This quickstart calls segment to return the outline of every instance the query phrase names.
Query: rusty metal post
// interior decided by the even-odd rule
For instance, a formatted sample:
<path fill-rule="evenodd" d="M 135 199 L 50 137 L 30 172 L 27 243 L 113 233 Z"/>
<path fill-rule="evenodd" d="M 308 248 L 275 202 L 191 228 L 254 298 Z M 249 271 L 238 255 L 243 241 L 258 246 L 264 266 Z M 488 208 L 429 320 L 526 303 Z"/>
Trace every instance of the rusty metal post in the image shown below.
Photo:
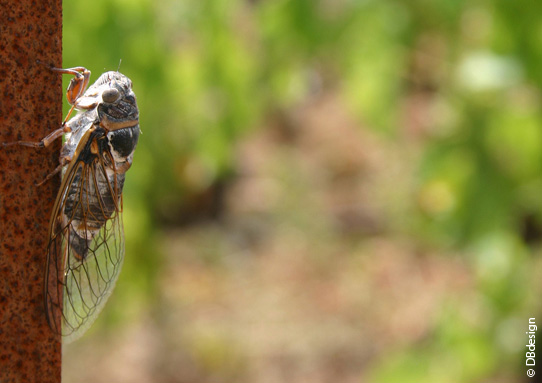
<path fill-rule="evenodd" d="M 59 184 L 57 177 L 39 187 L 34 184 L 44 179 L 58 164 L 60 141 L 44 150 L 18 146 L 0 147 L 0 382 L 59 383 L 61 378 L 61 339 L 52 333 L 47 324 L 43 301 L 43 269 L 45 262 L 49 218 Z M 11 142 L 17 140 L 38 141 L 48 133 L 59 127 L 62 120 L 62 93 L 60 76 L 47 70 L 45 66 L 37 64 L 36 60 L 57 66 L 62 66 L 62 0 L 0 0 L 0 142 Z"/>

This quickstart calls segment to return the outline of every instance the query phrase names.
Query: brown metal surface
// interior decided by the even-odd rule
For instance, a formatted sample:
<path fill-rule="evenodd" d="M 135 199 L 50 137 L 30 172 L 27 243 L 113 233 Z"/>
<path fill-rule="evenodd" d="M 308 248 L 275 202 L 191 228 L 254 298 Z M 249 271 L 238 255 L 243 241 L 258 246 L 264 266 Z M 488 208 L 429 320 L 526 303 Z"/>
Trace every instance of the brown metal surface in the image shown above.
<path fill-rule="evenodd" d="M 38 149 L 19 146 L 0 147 L 0 382 L 38 382 L 42 383 L 60 382 L 61 350 L 60 339 L 48 328 L 43 303 L 43 269 L 45 262 L 49 218 L 59 184 L 59 178 L 55 177 L 38 188 L 34 184 L 44 179 L 58 164 L 60 141 L 45 149 Z M 61 67 L 62 0 L 0 0 L 0 143 L 18 140 L 38 141 L 52 131 L 58 128 L 62 120 L 62 93 L 60 76 L 37 64 L 35 60 Z"/>

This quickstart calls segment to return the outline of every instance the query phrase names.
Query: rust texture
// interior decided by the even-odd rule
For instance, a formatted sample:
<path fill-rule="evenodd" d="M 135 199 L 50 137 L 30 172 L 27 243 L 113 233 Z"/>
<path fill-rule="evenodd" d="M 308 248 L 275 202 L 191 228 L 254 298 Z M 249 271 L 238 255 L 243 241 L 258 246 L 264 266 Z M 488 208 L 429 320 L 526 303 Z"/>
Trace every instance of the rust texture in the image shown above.
<path fill-rule="evenodd" d="M 38 149 L 20 146 L 0 147 L 0 382 L 61 382 L 61 341 L 48 327 L 43 304 L 43 281 L 49 218 L 60 181 L 57 176 L 38 188 L 35 183 L 44 179 L 58 164 L 60 141 L 46 148 Z M 22 140 L 29 141 L 39 141 L 50 132 L 59 127 L 62 120 L 62 93 L 60 76 L 50 71 L 43 65 L 36 64 L 36 59 L 51 65 L 61 66 L 62 50 L 62 0 L 0 0 L 0 143 Z"/>

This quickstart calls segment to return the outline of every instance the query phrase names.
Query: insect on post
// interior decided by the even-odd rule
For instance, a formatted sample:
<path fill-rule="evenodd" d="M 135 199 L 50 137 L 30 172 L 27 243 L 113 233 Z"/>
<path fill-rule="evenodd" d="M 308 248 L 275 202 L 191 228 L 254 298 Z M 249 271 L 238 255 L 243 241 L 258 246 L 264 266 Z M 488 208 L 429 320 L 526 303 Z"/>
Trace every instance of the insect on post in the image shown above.
<path fill-rule="evenodd" d="M 124 237 L 122 217 L 122 193 L 126 172 L 131 167 L 133 156 L 139 137 L 139 113 L 131 80 L 119 72 L 110 71 L 102 74 L 94 84 L 87 89 L 91 72 L 83 67 L 63 69 L 48 67 L 51 71 L 74 76 L 68 87 L 67 98 L 72 107 L 61 126 L 38 142 L 20 140 L 1 144 L 4 148 L 14 146 L 41 148 L 49 147 L 57 138 L 66 135 L 66 141 L 60 152 L 60 165 L 36 186 L 41 185 L 61 171 L 63 175 L 59 191 L 54 204 L 49 226 L 46 263 L 44 269 L 44 304 L 48 322 L 53 332 L 63 335 L 68 342 L 81 336 L 97 317 L 115 286 L 124 258 Z M 69 119 L 74 108 L 78 111 L 77 115 Z"/>
<path fill-rule="evenodd" d="M 60 165 L 55 171 L 63 170 L 62 184 L 54 205 L 50 223 L 45 274 L 45 306 L 49 325 L 54 332 L 62 334 L 69 341 L 79 338 L 93 322 L 103 307 L 114 287 L 124 260 L 124 237 L 122 217 L 122 192 L 126 173 L 132 165 L 134 152 L 139 138 L 139 113 L 131 80 L 119 72 L 112 71 L 102 74 L 93 85 L 86 89 L 91 72 L 82 67 L 66 69 L 49 68 L 53 71 L 73 75 L 66 95 L 72 107 L 63 125 L 39 143 L 17 142 L 18 145 L 40 147 L 47 146 L 51 140 L 65 133 L 67 139 L 60 153 Z M 68 120 L 73 109 L 80 113 Z"/>
<path fill-rule="evenodd" d="M 139 137 L 139 112 L 130 79 L 117 71 L 103 73 L 89 88 L 90 71 L 82 67 L 63 69 L 52 67 L 47 68 L 50 72 L 73 75 L 67 91 L 67 98 L 72 107 L 64 121 L 38 142 L 35 136 L 9 132 L 0 147 L 6 155 L 19 152 L 11 149 L 41 150 L 51 148 L 62 135 L 67 139 L 60 152 L 60 164 L 44 178 L 43 182 L 34 183 L 35 188 L 40 187 L 62 171 L 62 180 L 51 211 L 46 240 L 35 244 L 37 254 L 41 251 L 47 256 L 43 268 L 43 302 L 42 319 L 46 317 L 52 334 L 63 336 L 69 341 L 79 338 L 93 322 L 105 304 L 114 287 L 124 260 L 124 237 L 122 217 L 122 192 L 126 173 L 132 165 L 133 156 Z M 12 172 L 8 188 L 17 185 L 17 172 Z M 5 218 L 9 210 L 9 204 L 2 200 L 3 213 Z M 30 237 L 32 233 L 21 231 L 19 240 L 26 235 Z M 16 257 L 14 250 L 4 258 Z M 79 112 L 70 118 L 73 109 Z M 7 243 L 4 248 L 14 249 Z M 8 295 L 9 285 L 4 292 Z"/>

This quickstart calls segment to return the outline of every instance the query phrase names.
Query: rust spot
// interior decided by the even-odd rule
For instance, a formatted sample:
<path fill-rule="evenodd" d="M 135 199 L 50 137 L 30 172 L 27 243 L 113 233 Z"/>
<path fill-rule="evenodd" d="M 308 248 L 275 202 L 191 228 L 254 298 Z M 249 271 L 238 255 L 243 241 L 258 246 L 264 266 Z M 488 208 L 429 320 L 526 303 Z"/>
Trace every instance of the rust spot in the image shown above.
<path fill-rule="evenodd" d="M 45 150 L 15 146 L 0 148 L 0 281 L 0 382 L 60 382 L 61 343 L 48 327 L 43 306 L 43 281 L 49 218 L 52 208 L 53 199 L 47 197 L 56 194 L 60 180 L 56 178 L 38 188 L 33 183 L 41 180 L 45 168 L 52 170 L 57 166 L 60 141 Z M 62 118 L 62 99 L 61 78 L 41 65 L 35 64 L 37 59 L 61 66 L 62 18 L 62 0 L 45 0 L 38 2 L 27 0 L 14 1 L 0 0 L 0 24 L 2 28 L 0 35 L 0 49 L 2 57 L 2 67 L 0 71 L 0 87 L 2 94 L 0 105 L 0 143 L 18 140 L 39 140 L 60 125 Z M 46 30 L 52 33 L 39 33 Z"/>

